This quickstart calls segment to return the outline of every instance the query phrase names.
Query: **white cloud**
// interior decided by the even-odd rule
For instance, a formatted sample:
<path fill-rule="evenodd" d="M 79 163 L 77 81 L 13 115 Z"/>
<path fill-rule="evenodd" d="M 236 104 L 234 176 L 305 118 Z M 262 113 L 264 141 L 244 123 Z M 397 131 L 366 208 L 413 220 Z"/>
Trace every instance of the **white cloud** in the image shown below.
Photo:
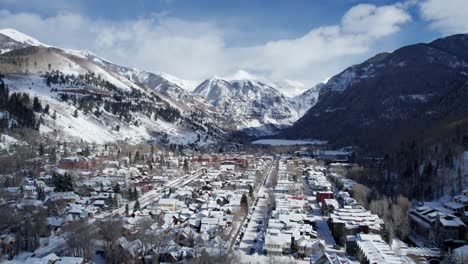
<path fill-rule="evenodd" d="M 220 28 L 215 23 L 185 20 L 157 14 L 133 20 L 121 21 L 93 20 L 75 13 L 59 13 L 54 16 L 44 17 L 31 13 L 12 13 L 6 10 L 0 10 L 0 27 L 12 27 L 31 35 L 45 43 L 62 47 L 80 49 L 88 49 L 105 58 L 117 63 L 153 71 L 163 71 L 185 78 L 201 79 L 215 74 L 222 75 L 232 72 L 240 68 L 261 73 L 266 76 L 277 79 L 292 78 L 311 83 L 322 79 L 332 73 L 320 73 L 321 64 L 337 65 L 336 73 L 340 70 L 345 57 L 368 52 L 376 41 L 399 31 L 400 27 L 412 19 L 402 5 L 378 6 L 367 4 L 361 4 L 352 8 L 345 13 L 339 24 L 314 28 L 304 35 L 294 39 L 273 40 L 257 46 L 240 47 L 229 47 L 226 42 L 226 34 L 234 30 Z"/>
<path fill-rule="evenodd" d="M 467 33 L 468 31 L 468 2 L 465 0 L 428 0 L 420 3 L 420 8 L 423 18 L 429 21 L 432 28 L 444 34 Z"/>

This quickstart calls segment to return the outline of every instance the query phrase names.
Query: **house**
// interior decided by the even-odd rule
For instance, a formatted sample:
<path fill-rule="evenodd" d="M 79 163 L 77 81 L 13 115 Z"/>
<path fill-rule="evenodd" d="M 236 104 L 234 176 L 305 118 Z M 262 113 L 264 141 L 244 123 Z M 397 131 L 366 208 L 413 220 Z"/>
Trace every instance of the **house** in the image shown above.
<path fill-rule="evenodd" d="M 461 219 L 453 215 L 447 214 L 438 214 L 436 217 L 435 228 L 436 232 L 436 236 L 440 242 L 446 242 L 452 240 L 459 240 L 463 244 L 467 230 L 466 226 Z"/>
<path fill-rule="evenodd" d="M 339 244 L 344 245 L 347 236 L 351 235 L 355 235 L 359 233 L 370 233 L 379 234 L 382 228 L 383 222 L 377 215 L 373 214 L 360 206 L 346 206 L 343 208 L 339 208 L 334 210 L 330 215 L 329 223 L 330 223 L 332 234 L 335 239 Z"/>
<path fill-rule="evenodd" d="M 226 162 L 222 162 L 222 164 L 220 166 L 220 171 L 235 171 L 235 166 L 237 165 L 233 162 L 229 162 L 225 161 Z"/>
<path fill-rule="evenodd" d="M 203 156 L 193 157 L 191 161 L 193 163 L 199 162 L 198 163 L 206 164 L 210 164 L 214 162 L 215 162 L 215 158 L 213 156 L 207 155 L 201 155 Z"/>
<path fill-rule="evenodd" d="M 465 207 L 465 211 L 468 211 L 468 195 L 462 194 L 458 195 L 453 197 L 453 201 L 458 202 L 456 203 L 463 204 Z"/>
<path fill-rule="evenodd" d="M 195 233 L 192 228 L 188 227 L 185 227 L 178 233 L 176 239 L 177 239 L 177 243 L 182 246 L 192 247 L 194 242 L 195 234 Z"/>
<path fill-rule="evenodd" d="M 270 255 L 279 256 L 284 254 L 288 254 L 291 250 L 291 243 L 293 240 L 292 236 L 289 234 L 283 233 L 279 231 L 281 230 L 275 229 L 271 229 L 269 228 L 265 237 L 265 241 L 264 252 L 266 255 Z"/>
<path fill-rule="evenodd" d="M 35 186 L 31 185 L 27 185 L 22 187 L 23 189 L 23 197 L 26 199 L 36 199 L 37 197 L 37 191 Z"/>
<path fill-rule="evenodd" d="M 333 211 L 335 209 L 340 208 L 339 205 L 338 201 L 334 199 L 324 199 L 323 203 L 322 204 L 322 212 L 325 216 L 329 216 Z"/>
<path fill-rule="evenodd" d="M 211 233 L 210 236 L 212 236 L 216 234 L 219 230 L 222 230 L 226 228 L 226 221 L 225 221 L 221 218 L 215 218 L 207 217 L 203 217 L 201 220 L 200 232 L 206 232 Z"/>
<path fill-rule="evenodd" d="M 457 207 L 453 205 L 442 207 L 438 207 L 426 204 L 416 208 L 410 209 L 408 213 L 412 229 L 419 235 L 423 237 L 428 237 L 431 233 L 437 243 L 451 240 L 463 240 L 467 231 L 467 227 L 461 219 L 452 213 L 453 212 L 446 207 Z"/>
<path fill-rule="evenodd" d="M 158 204 L 161 208 L 161 209 L 170 211 L 171 212 L 175 212 L 177 208 L 177 204 L 180 202 L 176 199 L 170 198 L 163 198 L 159 200 Z"/>
<path fill-rule="evenodd" d="M 348 205 L 351 206 L 358 205 L 357 201 L 353 198 L 351 197 L 349 193 L 344 191 L 340 191 L 337 196 L 337 199 L 343 207 L 344 206 Z"/>
<path fill-rule="evenodd" d="M 451 202 L 446 202 L 444 205 L 444 207 L 452 211 L 455 215 L 459 215 L 460 216 L 462 215 L 464 211 L 465 205 L 454 201 L 449 201 Z"/>
<path fill-rule="evenodd" d="M 98 164 L 98 160 L 96 159 L 91 159 L 81 156 L 73 156 L 69 157 L 63 158 L 59 161 L 59 168 L 64 169 L 80 169 L 84 170 L 88 169 L 92 169 Z"/>
<path fill-rule="evenodd" d="M 120 237 L 118 240 L 118 244 L 121 249 L 124 256 L 125 256 L 124 259 L 129 260 L 134 260 L 141 254 L 142 242 L 138 239 L 132 241 L 126 240 L 128 239 L 124 237 Z"/>
<path fill-rule="evenodd" d="M 299 238 L 294 240 L 294 245 L 298 254 L 299 257 L 302 258 L 309 256 L 313 254 L 316 254 L 324 248 L 323 244 L 322 246 L 320 240 L 314 239 L 309 238 L 311 237 L 304 236 L 300 236 Z"/>
<path fill-rule="evenodd" d="M 356 259 L 361 263 L 369 264 L 380 263 L 396 264 L 407 263 L 415 263 L 410 260 L 406 261 L 395 253 L 388 244 L 384 241 L 380 235 L 370 234 L 358 234 L 355 241 L 357 250 L 356 251 Z"/>
<path fill-rule="evenodd" d="M 325 191 L 323 192 L 317 192 L 316 198 L 318 203 L 323 203 L 325 199 L 333 199 L 334 197 L 334 196 L 333 192 Z"/>

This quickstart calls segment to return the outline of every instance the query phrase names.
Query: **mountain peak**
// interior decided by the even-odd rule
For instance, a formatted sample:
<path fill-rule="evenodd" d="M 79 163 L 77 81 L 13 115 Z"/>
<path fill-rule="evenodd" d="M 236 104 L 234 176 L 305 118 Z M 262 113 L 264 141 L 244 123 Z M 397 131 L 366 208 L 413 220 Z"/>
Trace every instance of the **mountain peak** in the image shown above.
<path fill-rule="evenodd" d="M 275 88 L 281 92 L 286 96 L 291 98 L 299 95 L 303 93 L 307 90 L 306 86 L 303 83 L 296 81 L 285 79 L 284 80 L 278 81 L 274 83 L 276 87 Z"/>
<path fill-rule="evenodd" d="M 251 80 L 257 81 L 263 79 L 250 73 L 244 70 L 241 69 L 237 71 L 234 74 L 226 76 L 227 77 L 223 78 L 229 81 L 244 80 Z"/>
<path fill-rule="evenodd" d="M 223 80 L 223 78 L 217 75 L 212 75 L 208 80 L 214 81 L 215 80 Z"/>
<path fill-rule="evenodd" d="M 163 78 L 174 84 L 175 84 L 184 89 L 188 91 L 193 91 L 201 82 L 198 80 L 190 80 L 182 79 L 173 75 L 163 72 L 158 72 L 157 74 L 161 76 Z"/>
<path fill-rule="evenodd" d="M 3 28 L 5 29 L 0 29 L 0 34 L 1 34 L 10 38 L 18 42 L 34 46 L 49 46 L 44 44 L 36 39 L 28 35 L 14 29 L 10 28 Z"/>

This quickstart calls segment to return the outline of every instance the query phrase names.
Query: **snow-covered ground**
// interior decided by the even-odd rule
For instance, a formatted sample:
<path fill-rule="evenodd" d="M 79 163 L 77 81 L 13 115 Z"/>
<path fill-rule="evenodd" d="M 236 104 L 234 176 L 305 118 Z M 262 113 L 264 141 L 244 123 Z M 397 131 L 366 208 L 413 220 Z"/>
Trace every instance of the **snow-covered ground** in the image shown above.
<path fill-rule="evenodd" d="M 254 264 L 275 263 L 297 263 L 306 264 L 311 262 L 309 260 L 305 260 L 294 258 L 291 256 L 269 256 L 256 254 L 250 255 L 247 254 L 242 251 L 238 251 L 240 252 L 236 252 L 237 259 L 240 263 L 245 264 L 243 263 Z"/>
<path fill-rule="evenodd" d="M 4 134 L 0 134 L 0 149 L 8 149 L 12 146 L 19 145 L 27 145 L 27 143 L 23 141 L 20 141 L 16 139 L 11 136 Z"/>
<path fill-rule="evenodd" d="M 310 205 L 312 209 L 312 212 L 316 219 L 316 223 L 317 231 L 319 238 L 325 241 L 325 246 L 326 244 L 327 249 L 332 249 L 333 247 L 336 243 L 329 228 L 324 216 L 322 215 L 320 207 L 317 202 L 315 198 L 315 196 L 311 196 L 312 192 L 309 185 L 305 179 L 304 180 L 304 186 L 306 190 L 309 197 L 308 198 L 311 204 Z"/>
<path fill-rule="evenodd" d="M 259 197 L 268 197 L 263 186 L 258 193 L 258 202 L 256 206 L 254 205 L 252 209 L 251 214 L 250 221 L 248 221 L 247 226 L 244 231 L 244 235 L 239 246 L 239 250 L 241 250 L 246 253 L 250 253 L 252 247 L 256 252 L 261 254 L 263 249 L 264 237 L 263 233 L 265 221 L 268 216 L 268 199 Z"/>
<path fill-rule="evenodd" d="M 274 146 L 295 145 L 308 145 L 310 144 L 315 145 L 319 145 L 327 143 L 325 142 L 327 141 L 315 140 L 296 140 L 278 139 L 262 139 L 251 142 L 253 144 L 270 145 Z"/>

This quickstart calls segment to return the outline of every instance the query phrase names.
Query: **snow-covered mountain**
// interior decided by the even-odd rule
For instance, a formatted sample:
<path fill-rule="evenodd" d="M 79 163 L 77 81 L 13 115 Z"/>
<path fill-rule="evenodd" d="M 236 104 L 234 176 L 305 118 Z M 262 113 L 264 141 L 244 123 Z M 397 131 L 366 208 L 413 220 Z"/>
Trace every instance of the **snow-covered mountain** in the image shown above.
<path fill-rule="evenodd" d="M 299 97 L 289 98 L 280 92 L 274 83 L 260 77 L 251 74 L 245 71 L 239 71 L 234 74 L 223 78 L 215 76 L 201 83 L 193 92 L 195 94 L 208 101 L 221 114 L 234 120 L 237 125 L 237 129 L 245 130 L 252 134 L 257 134 L 257 135 L 274 133 L 277 129 L 290 125 L 300 117 L 316 101 L 311 101 L 307 104 L 308 99 Z"/>
<path fill-rule="evenodd" d="M 350 67 L 333 77 L 321 88 L 318 102 L 300 119 L 291 127 L 282 132 L 282 137 L 294 139 L 323 139 L 346 145 L 356 144 L 375 150 L 384 150 L 388 147 L 397 147 L 400 143 L 412 138 L 425 142 L 440 137 L 445 133 L 462 134 L 460 129 L 466 124 L 468 113 L 468 34 L 459 34 L 438 39 L 428 43 L 422 43 L 406 46 L 389 53 L 381 53 L 359 64 Z"/>
<path fill-rule="evenodd" d="M 45 44 L 32 37 L 25 34 L 14 29 L 8 28 L 3 28 L 5 29 L 0 29 L 0 34 L 4 37 L 6 37 L 10 39 L 10 41 L 13 41 L 26 46 L 49 46 Z"/>
<path fill-rule="evenodd" d="M 158 75 L 172 83 L 188 91 L 193 91 L 201 82 L 202 81 L 194 80 L 190 80 L 182 79 L 167 73 L 163 72 L 159 72 Z"/>
<path fill-rule="evenodd" d="M 314 105 L 317 103 L 320 91 L 325 85 L 324 83 L 320 83 L 296 96 L 293 97 L 290 101 L 294 108 L 298 113 L 298 116 L 301 117 Z"/>
<path fill-rule="evenodd" d="M 101 143 L 122 140 L 136 143 L 145 140 L 158 140 L 171 143 L 192 143 L 201 144 L 212 143 L 224 137 L 225 131 L 217 125 L 217 119 L 199 109 L 195 109 L 179 104 L 177 100 L 171 99 L 179 92 L 188 92 L 158 75 L 116 65 L 97 57 L 90 52 L 66 50 L 49 46 L 23 34 L 10 29 L 0 31 L 0 46 L 8 48 L 0 57 L 0 71 L 4 76 L 1 81 L 9 87 L 10 93 L 19 92 L 27 93 L 31 97 L 38 97 L 43 107 L 48 106 L 48 113 L 39 112 L 34 115 L 42 123 L 39 127 L 41 132 L 55 135 L 59 137 L 80 139 Z"/>
<path fill-rule="evenodd" d="M 62 49 L 48 45 L 13 29 L 0 30 L 0 72 L 5 74 L 4 82 L 14 91 L 23 91 L 39 97 L 44 103 L 56 108 L 59 117 L 65 117 L 76 110 L 83 111 L 84 100 L 92 101 L 93 111 L 102 112 L 98 117 L 84 113 L 74 120 L 84 118 L 97 124 L 85 124 L 81 120 L 79 126 L 72 125 L 73 119 L 62 122 L 51 121 L 44 117 L 43 131 L 61 131 L 64 136 L 81 136 L 92 141 L 119 140 L 139 141 L 150 139 L 155 135 L 168 141 L 190 143 L 213 142 L 227 133 L 243 130 L 251 135 L 262 135 L 276 133 L 278 129 L 290 125 L 304 114 L 316 101 L 316 87 L 293 97 L 291 96 L 305 90 L 302 84 L 291 81 L 274 82 L 241 70 L 233 74 L 222 78 L 216 76 L 196 86 L 197 82 L 180 79 L 166 73 L 154 73 L 118 65 L 101 58 L 89 51 Z M 111 131 L 116 128 L 109 125 L 117 121 L 105 115 L 110 111 L 103 108 L 108 101 L 116 100 L 122 98 L 129 103 L 144 104 L 150 101 L 159 102 L 148 111 L 134 107 L 125 122 L 121 124 L 118 133 Z M 156 114 L 177 112 L 176 118 L 170 117 L 170 121 L 162 125 Z M 71 107 L 69 102 L 65 105 L 59 104 L 65 94 L 74 98 Z M 97 101 L 85 98 L 98 95 L 105 98 Z M 283 94 L 285 90 L 292 91 L 287 96 Z M 100 129 L 84 130 L 93 126 Z M 127 129 L 128 134 L 122 133 Z M 35 85 L 28 85 L 29 81 Z"/>
<path fill-rule="evenodd" d="M 274 82 L 275 88 L 279 90 L 281 92 L 286 96 L 291 98 L 296 97 L 300 95 L 308 90 L 306 86 L 302 83 L 297 81 L 290 80 L 284 79 L 286 80 L 276 81 Z"/>
<path fill-rule="evenodd" d="M 13 29 L 7 28 L 5 29 L 0 29 L 0 54 L 13 50 L 27 47 L 32 45 L 37 46 L 46 46 L 46 45 L 33 38 Z"/>

